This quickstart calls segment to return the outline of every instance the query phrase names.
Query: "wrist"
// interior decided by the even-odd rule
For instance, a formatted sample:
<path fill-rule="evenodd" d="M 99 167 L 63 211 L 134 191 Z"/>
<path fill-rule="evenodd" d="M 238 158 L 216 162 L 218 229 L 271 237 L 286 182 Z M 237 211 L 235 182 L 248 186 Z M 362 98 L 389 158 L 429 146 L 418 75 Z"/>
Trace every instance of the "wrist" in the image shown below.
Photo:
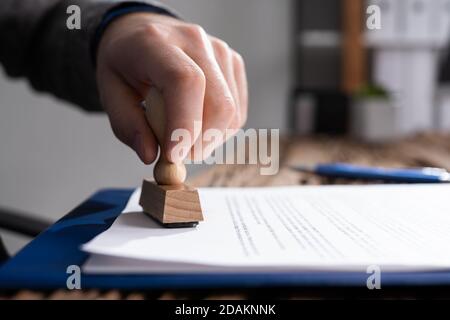
<path fill-rule="evenodd" d="M 139 13 L 155 14 L 169 16 L 177 19 L 177 16 L 166 8 L 152 5 L 150 4 L 138 2 L 125 2 L 114 7 L 105 13 L 103 17 L 96 30 L 91 46 L 91 57 L 95 66 L 97 59 L 97 52 L 106 29 L 109 29 L 110 25 L 124 17 L 134 14 Z"/>

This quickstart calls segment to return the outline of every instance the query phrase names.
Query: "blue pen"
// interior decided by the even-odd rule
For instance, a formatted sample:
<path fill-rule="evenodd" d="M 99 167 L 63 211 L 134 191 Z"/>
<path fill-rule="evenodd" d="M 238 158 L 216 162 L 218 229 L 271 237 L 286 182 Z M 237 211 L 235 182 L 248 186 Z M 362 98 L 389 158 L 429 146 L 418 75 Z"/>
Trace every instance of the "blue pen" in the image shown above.
<path fill-rule="evenodd" d="M 304 172 L 309 172 L 328 177 L 339 178 L 361 179 L 366 180 L 377 180 L 386 182 L 409 183 L 435 183 L 450 182 L 450 173 L 444 169 L 436 168 L 423 168 L 401 169 L 386 168 L 363 166 L 341 163 L 328 163 L 330 164 L 306 165 L 291 166 L 292 169 Z"/>

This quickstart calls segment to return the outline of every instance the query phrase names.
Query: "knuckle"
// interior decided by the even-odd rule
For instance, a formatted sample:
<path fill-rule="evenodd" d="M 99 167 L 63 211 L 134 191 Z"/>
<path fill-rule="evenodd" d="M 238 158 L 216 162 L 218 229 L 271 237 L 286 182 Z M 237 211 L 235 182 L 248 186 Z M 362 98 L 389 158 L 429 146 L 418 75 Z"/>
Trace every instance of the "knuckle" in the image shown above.
<path fill-rule="evenodd" d="M 165 33 L 164 26 L 158 23 L 149 23 L 144 26 L 142 30 L 143 31 L 143 35 L 144 37 L 159 38 L 163 38 Z"/>
<path fill-rule="evenodd" d="M 223 100 L 221 104 L 219 114 L 223 117 L 230 120 L 234 118 L 236 115 L 237 107 L 232 97 L 230 96 L 226 96 Z"/>
<path fill-rule="evenodd" d="M 184 26 L 184 32 L 190 39 L 192 41 L 196 43 L 202 43 L 204 42 L 206 37 L 206 33 L 204 29 L 201 26 L 193 24 L 189 24 Z"/>
<path fill-rule="evenodd" d="M 230 48 L 228 44 L 224 41 L 220 39 L 214 38 L 211 40 L 212 46 L 213 44 L 214 49 L 219 56 L 226 57 L 228 56 L 230 52 Z"/>
<path fill-rule="evenodd" d="M 206 82 L 205 76 L 202 70 L 198 66 L 191 64 L 187 64 L 173 69 L 169 71 L 170 75 L 169 76 L 174 82 L 179 83 L 186 83 L 190 85 L 194 85 L 205 86 Z"/>

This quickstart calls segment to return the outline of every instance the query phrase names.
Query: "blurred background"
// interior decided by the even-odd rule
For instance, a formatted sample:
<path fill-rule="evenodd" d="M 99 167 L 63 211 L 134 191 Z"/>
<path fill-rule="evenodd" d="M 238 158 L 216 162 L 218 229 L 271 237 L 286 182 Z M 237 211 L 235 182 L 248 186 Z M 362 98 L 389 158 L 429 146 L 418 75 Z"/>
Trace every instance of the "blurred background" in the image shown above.
<path fill-rule="evenodd" d="M 422 131 L 437 130 L 450 130 L 450 68 L 447 53 L 450 24 L 450 0 L 167 0 L 162 2 L 172 7 L 184 18 L 202 25 L 208 32 L 223 39 L 243 55 L 246 62 L 250 89 L 250 107 L 247 128 L 279 128 L 282 133 L 348 135 L 361 140 L 375 142 L 396 139 Z M 141 164 L 134 153 L 115 139 L 105 115 L 89 114 L 48 95 L 33 92 L 25 81 L 9 80 L 0 72 L 0 206 L 19 210 L 55 221 L 97 190 L 107 187 L 137 187 L 144 176 L 151 176 L 152 168 Z M 14 253 L 30 240 L 1 231 L 9 251 Z M 196 167 L 189 170 L 193 172 L 201 169 Z"/>

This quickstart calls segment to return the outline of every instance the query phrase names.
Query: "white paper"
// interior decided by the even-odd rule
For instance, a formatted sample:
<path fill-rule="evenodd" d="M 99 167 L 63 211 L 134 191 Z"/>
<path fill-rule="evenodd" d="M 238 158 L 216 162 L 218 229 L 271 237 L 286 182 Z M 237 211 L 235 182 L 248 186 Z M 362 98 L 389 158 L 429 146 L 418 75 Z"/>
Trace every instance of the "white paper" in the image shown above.
<path fill-rule="evenodd" d="M 83 246 L 83 250 L 93 254 L 84 267 L 85 272 L 105 273 L 174 272 L 239 272 L 310 270 L 366 270 L 367 266 L 376 265 L 387 270 L 450 269 L 450 185 L 436 185 L 413 185 L 288 187 L 266 188 L 215 188 L 199 190 L 205 221 L 195 228 L 181 229 L 168 229 L 161 227 L 143 213 L 138 203 L 140 189 L 134 192 L 125 209 L 110 228 Z"/>

